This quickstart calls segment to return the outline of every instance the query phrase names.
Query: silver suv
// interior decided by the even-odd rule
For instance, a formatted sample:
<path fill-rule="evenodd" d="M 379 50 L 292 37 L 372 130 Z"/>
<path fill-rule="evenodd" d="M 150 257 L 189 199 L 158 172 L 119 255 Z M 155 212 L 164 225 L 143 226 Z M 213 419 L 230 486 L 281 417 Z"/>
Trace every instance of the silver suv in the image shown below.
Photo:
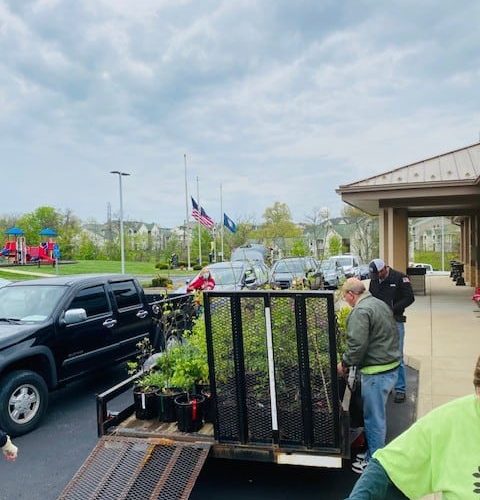
<path fill-rule="evenodd" d="M 330 259 L 335 260 L 342 266 L 346 278 L 352 277 L 356 277 L 360 278 L 360 271 L 361 259 L 357 256 L 349 254 L 339 255 L 330 257 Z"/>

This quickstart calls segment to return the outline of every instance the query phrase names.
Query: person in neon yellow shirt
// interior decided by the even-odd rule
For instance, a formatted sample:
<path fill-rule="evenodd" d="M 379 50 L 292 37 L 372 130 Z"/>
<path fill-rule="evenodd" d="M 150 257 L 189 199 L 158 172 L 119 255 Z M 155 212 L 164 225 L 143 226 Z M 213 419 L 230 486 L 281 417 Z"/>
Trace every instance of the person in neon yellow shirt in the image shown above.
<path fill-rule="evenodd" d="M 456 399 L 433 410 L 416 422 L 408 429 L 385 447 L 376 451 L 368 466 L 354 487 L 348 500 L 378 500 L 417 499 L 429 494 L 441 492 L 443 500 L 480 500 L 480 356 L 476 364 L 473 381 L 475 390 L 475 394 Z"/>

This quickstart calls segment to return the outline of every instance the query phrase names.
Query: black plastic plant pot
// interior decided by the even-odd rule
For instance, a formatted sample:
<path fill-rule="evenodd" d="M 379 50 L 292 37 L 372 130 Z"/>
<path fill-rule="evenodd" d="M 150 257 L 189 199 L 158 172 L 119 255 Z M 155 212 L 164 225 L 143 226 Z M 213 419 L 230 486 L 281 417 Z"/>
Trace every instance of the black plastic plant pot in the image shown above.
<path fill-rule="evenodd" d="M 153 390 L 146 392 L 138 390 L 134 390 L 134 400 L 135 414 L 137 419 L 144 420 L 151 420 L 157 416 L 157 401 L 156 390 Z"/>
<path fill-rule="evenodd" d="M 157 407 L 159 420 L 165 422 L 173 422 L 177 420 L 176 415 L 174 399 L 182 394 L 181 390 L 172 388 L 167 390 L 168 392 L 157 391 Z"/>
<path fill-rule="evenodd" d="M 204 391 L 208 391 L 210 387 L 208 383 L 206 384 L 202 384 L 196 383 L 194 389 L 194 394 L 199 395 L 199 394 L 203 394 L 204 396 Z"/>
<path fill-rule="evenodd" d="M 205 397 L 201 395 L 191 395 L 189 398 L 187 394 L 183 394 L 176 397 L 174 401 L 175 401 L 177 420 L 177 425 L 180 432 L 196 432 L 203 426 L 203 414 Z"/>

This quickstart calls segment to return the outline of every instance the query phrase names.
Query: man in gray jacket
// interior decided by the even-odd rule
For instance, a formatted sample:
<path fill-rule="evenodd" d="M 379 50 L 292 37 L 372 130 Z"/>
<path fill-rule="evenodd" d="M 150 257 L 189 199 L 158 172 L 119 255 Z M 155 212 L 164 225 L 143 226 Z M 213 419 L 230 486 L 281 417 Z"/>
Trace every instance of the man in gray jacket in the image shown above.
<path fill-rule="evenodd" d="M 391 309 L 382 301 L 372 296 L 365 288 L 364 283 L 356 278 L 349 278 L 342 288 L 344 300 L 353 308 L 347 319 L 347 349 L 343 356 L 342 362 L 338 366 L 339 375 L 344 375 L 350 366 L 357 366 L 361 374 L 363 413 L 364 411 L 364 426 L 368 449 L 364 456 L 357 456 L 357 461 L 353 463 L 352 468 L 356 473 L 362 473 L 365 469 L 372 454 L 378 449 L 385 445 L 386 431 L 386 403 L 389 394 L 393 389 L 397 379 L 401 357 L 395 321 Z"/>

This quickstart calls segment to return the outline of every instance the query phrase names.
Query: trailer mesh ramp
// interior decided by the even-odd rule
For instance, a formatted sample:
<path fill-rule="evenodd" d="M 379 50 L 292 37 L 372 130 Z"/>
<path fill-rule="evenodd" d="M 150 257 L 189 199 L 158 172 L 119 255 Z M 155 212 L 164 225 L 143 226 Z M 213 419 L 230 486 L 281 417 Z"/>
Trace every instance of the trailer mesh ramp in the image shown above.
<path fill-rule="evenodd" d="M 188 499 L 206 459 L 211 445 L 207 443 L 198 443 L 174 442 L 170 440 L 130 438 L 107 436 L 102 438 L 60 496 L 58 500 L 83 500 L 98 499 L 111 500 L 115 499 L 135 500 L 158 499 L 167 500 Z"/>

